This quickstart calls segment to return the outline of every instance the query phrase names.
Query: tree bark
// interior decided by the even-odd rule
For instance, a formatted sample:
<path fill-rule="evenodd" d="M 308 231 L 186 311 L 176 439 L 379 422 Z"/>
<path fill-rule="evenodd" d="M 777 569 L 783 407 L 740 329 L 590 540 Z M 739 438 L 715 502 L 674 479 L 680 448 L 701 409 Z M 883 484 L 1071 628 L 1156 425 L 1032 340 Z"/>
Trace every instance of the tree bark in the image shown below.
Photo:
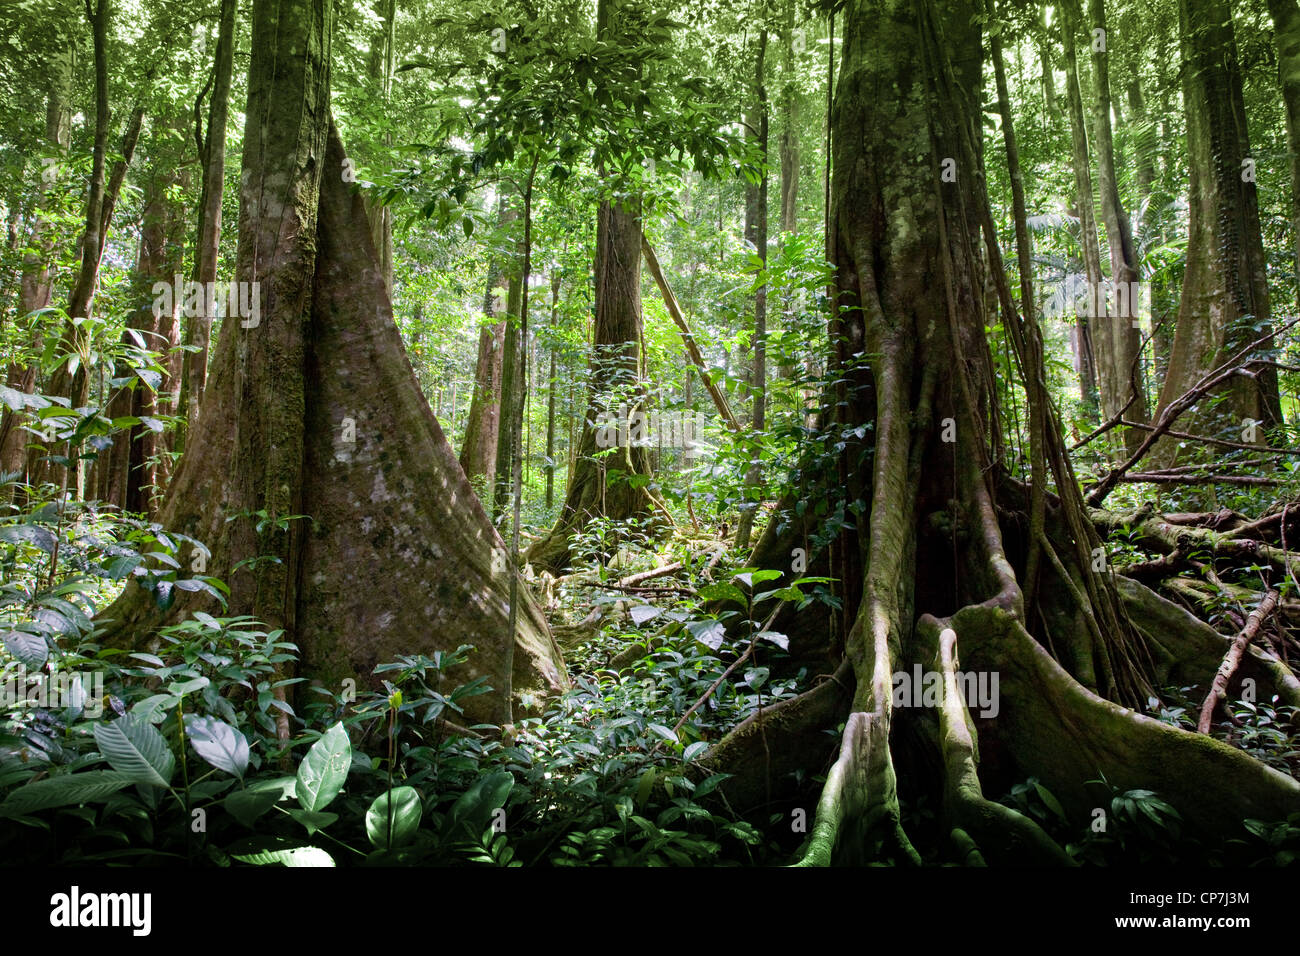
<path fill-rule="evenodd" d="M 37 251 L 24 257 L 20 276 L 17 318 L 22 323 L 31 312 L 50 307 L 52 292 L 50 261 L 55 246 L 41 201 L 50 187 L 43 169 L 33 214 L 29 246 Z M 72 50 L 70 46 L 57 51 L 50 66 L 46 102 L 46 143 L 56 154 L 56 158 L 66 156 L 71 142 L 73 59 Z M 6 406 L 0 410 L 0 473 L 26 474 L 28 434 L 21 427 L 21 415 Z M 9 362 L 6 367 L 6 386 L 30 395 L 35 390 L 37 369 L 35 364 Z"/>
<path fill-rule="evenodd" d="M 235 40 L 234 35 L 237 12 L 237 0 L 222 0 L 216 48 L 214 54 L 212 93 L 208 112 L 206 137 L 199 136 L 197 115 L 195 133 L 198 140 L 201 171 L 201 189 L 198 210 L 197 237 L 192 278 L 206 289 L 208 284 L 216 281 L 220 253 L 227 125 Z M 203 314 L 191 317 L 185 322 L 184 343 L 198 350 L 184 352 L 179 413 L 182 419 L 175 447 L 183 451 L 185 434 L 197 421 L 207 381 L 211 329 L 215 308 L 205 297 Z"/>
<path fill-rule="evenodd" d="M 207 570 L 229 582 L 228 613 L 252 615 L 300 648 L 300 673 L 336 691 L 347 678 L 379 689 L 373 668 L 402 654 L 431 653 L 469 642 L 475 646 L 464 677 L 487 676 L 497 691 L 467 700 L 466 722 L 497 718 L 503 701 L 501 669 L 516 642 L 512 680 L 519 705 L 529 710 L 568 685 L 563 663 L 540 612 L 523 591 L 516 632 L 509 632 L 508 594 L 515 571 L 423 396 L 396 327 L 362 200 L 341 181 L 346 153 L 329 116 L 329 70 L 332 0 L 256 0 L 241 197 L 238 279 L 259 284 L 260 320 L 223 322 L 204 410 L 161 512 L 162 525 L 208 545 Z M 144 644 L 158 624 L 211 601 L 200 593 L 184 593 L 167 609 L 134 582 L 103 616 L 116 623 L 105 638 L 118 646 Z"/>
<path fill-rule="evenodd" d="M 1058 11 L 1061 15 L 1060 30 L 1065 55 L 1067 95 L 1071 130 L 1072 162 L 1075 176 L 1076 202 L 1080 227 L 1080 242 L 1086 280 L 1090 290 L 1099 289 L 1103 280 L 1093 199 L 1093 189 L 1082 97 L 1075 44 L 1076 22 L 1075 0 L 1068 0 Z M 1087 417 L 1092 418 L 1098 407 L 1098 386 L 1100 357 L 1093 330 L 1096 323 L 1091 317 L 1080 314 L 1075 321 L 1075 341 L 1080 377 L 1081 397 Z"/>
<path fill-rule="evenodd" d="M 1232 17 L 1224 0 L 1181 0 L 1180 9 L 1188 157 L 1190 172 L 1188 249 L 1177 325 L 1157 415 L 1210 369 L 1270 329 L 1271 319 L 1265 260 Z M 1236 376 L 1219 392 L 1226 397 L 1213 411 L 1204 406 L 1184 429 L 1197 434 L 1243 433 L 1248 420 L 1271 426 L 1282 421 L 1276 374 L 1266 367 L 1253 377 Z M 1152 455 L 1155 465 L 1173 464 L 1180 452 L 1176 441 L 1162 440 Z"/>
<path fill-rule="evenodd" d="M 1111 266 L 1111 282 L 1116 289 L 1126 290 L 1123 299 L 1116 295 L 1117 314 L 1096 317 L 1092 323 L 1102 418 L 1107 421 L 1127 407 L 1125 418 L 1145 423 L 1148 416 L 1146 396 L 1141 384 L 1140 350 L 1142 341 L 1138 323 L 1137 303 L 1129 291 L 1139 279 L 1138 264 L 1130 223 L 1119 194 L 1112 139 L 1110 77 L 1105 0 L 1089 0 L 1089 18 L 1093 39 L 1091 47 L 1095 89 L 1093 127 L 1095 131 L 1098 173 L 1103 219 L 1106 226 Z M 1141 442 L 1142 434 L 1127 428 L 1123 430 L 1124 449 L 1130 455 Z"/>
<path fill-rule="evenodd" d="M 461 467 L 471 481 L 488 479 L 495 474 L 498 457 L 503 387 L 503 360 L 506 350 L 507 321 L 511 314 L 505 302 L 497 302 L 496 288 L 509 288 L 511 271 L 494 260 L 489 265 L 489 274 L 484 300 L 484 322 L 481 327 L 475 373 L 475 382 L 460 457 Z M 498 204 L 497 220 L 503 227 L 517 218 L 517 209 L 507 206 L 503 196 Z M 493 488 L 485 488 L 485 500 L 491 501 Z M 504 313 L 508 319 L 499 318 Z"/>

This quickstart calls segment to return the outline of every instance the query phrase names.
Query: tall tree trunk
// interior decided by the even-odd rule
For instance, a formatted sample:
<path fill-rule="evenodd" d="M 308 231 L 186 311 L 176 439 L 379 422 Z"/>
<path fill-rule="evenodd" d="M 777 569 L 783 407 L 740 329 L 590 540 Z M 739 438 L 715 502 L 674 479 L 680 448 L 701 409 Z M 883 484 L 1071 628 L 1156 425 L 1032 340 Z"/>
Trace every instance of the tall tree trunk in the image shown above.
<path fill-rule="evenodd" d="M 767 288 L 765 282 L 756 289 L 754 302 L 753 361 L 750 370 L 749 388 L 751 400 L 751 461 L 746 476 L 746 501 L 741 509 L 736 531 L 735 546 L 739 549 L 748 548 L 756 511 L 759 506 L 762 490 L 761 454 L 766 423 L 767 388 L 766 356 Z M 754 100 L 749 125 L 759 158 L 760 180 L 746 185 L 746 206 L 745 239 L 752 245 L 759 260 L 756 272 L 766 270 L 768 229 L 767 218 L 768 192 L 767 184 L 768 130 L 768 112 L 764 73 L 767 33 L 765 28 L 760 34 L 754 77 Z"/>
<path fill-rule="evenodd" d="M 1095 93 L 1093 118 L 1102 213 L 1107 231 L 1116 314 L 1098 315 L 1092 323 L 1102 418 L 1108 421 L 1123 410 L 1126 419 L 1142 423 L 1147 422 L 1147 405 L 1139 361 L 1141 344 L 1136 297 L 1131 294 L 1139 278 L 1138 263 L 1129 220 L 1119 195 L 1112 138 L 1108 40 L 1104 0 L 1088 0 Z M 1137 450 L 1144 436 L 1139 430 L 1126 428 L 1122 432 L 1127 457 Z"/>
<path fill-rule="evenodd" d="M 1093 200 L 1093 190 L 1086 129 L 1075 44 L 1076 21 L 1071 5 L 1077 0 L 1068 0 L 1061 9 L 1060 31 L 1065 55 L 1067 95 L 1071 130 L 1072 154 L 1083 261 L 1087 283 L 1091 291 L 1100 288 L 1103 281 Z M 1075 340 L 1079 367 L 1081 396 L 1085 412 L 1091 418 L 1097 408 L 1098 357 L 1092 329 L 1095 323 L 1087 316 L 1081 315 L 1076 319 Z"/>
<path fill-rule="evenodd" d="M 493 480 L 490 512 L 494 521 L 498 521 L 509 506 L 512 493 L 513 464 L 515 455 L 514 436 L 510 430 L 512 421 L 521 420 L 524 382 L 523 367 L 523 348 L 521 336 L 522 277 L 519 271 L 519 260 L 517 256 L 509 267 L 505 313 L 502 331 L 502 349 L 498 419 L 498 438 L 492 472 Z"/>
<path fill-rule="evenodd" d="M 1300 9 L 1295 0 L 1268 0 L 1269 11 L 1274 24 L 1274 34 L 1277 53 L 1279 80 L 1285 111 L 1292 193 L 1291 214 L 1295 279 L 1296 287 L 1300 290 Z M 1296 303 L 1300 307 L 1300 291 Z"/>
<path fill-rule="evenodd" d="M 216 279 L 219 262 L 225 165 L 226 135 L 234 51 L 237 0 L 221 0 L 220 20 L 214 57 L 212 91 L 208 114 L 206 138 L 200 135 L 196 103 L 195 134 L 198 142 L 202 184 L 199 198 L 197 238 L 192 277 L 205 288 Z M 185 323 L 184 342 L 197 350 L 184 352 L 179 413 L 182 419 L 175 446 L 180 450 L 184 447 L 186 433 L 197 421 L 207 381 L 211 328 L 214 317 L 214 305 L 205 298 L 202 314 L 188 318 Z"/>
<path fill-rule="evenodd" d="M 65 327 L 59 351 L 72 354 L 53 375 L 50 387 L 52 393 L 69 399 L 73 408 L 85 407 L 89 397 L 89 377 L 84 358 L 88 343 L 86 331 L 74 321 L 87 318 L 97 278 L 103 239 L 105 198 L 107 141 L 110 121 L 109 104 L 109 78 L 107 58 L 107 34 L 110 15 L 110 0 L 98 0 L 93 10 L 87 3 L 87 11 L 91 26 L 95 76 L 95 110 L 92 170 L 85 210 L 85 223 L 81 243 L 81 258 L 69 298 L 67 313 L 71 322 Z M 81 491 L 80 480 L 81 470 L 77 467 L 77 492 Z"/>
<path fill-rule="evenodd" d="M 1180 0 L 1183 61 L 1183 90 L 1187 124 L 1187 149 L 1190 173 L 1188 247 L 1177 326 L 1160 401 L 1160 411 L 1191 388 L 1202 375 L 1269 330 L 1270 307 L 1263 245 L 1231 11 L 1225 0 Z M 1282 421 L 1275 371 L 1266 366 L 1252 377 L 1236 375 L 1224 389 L 1225 399 L 1211 412 L 1206 402 L 1187 424 L 1193 433 L 1250 437 L 1248 420 L 1269 426 Z M 1165 438 L 1156 448 L 1152 459 L 1165 465 L 1178 457 L 1178 442 Z"/>
<path fill-rule="evenodd" d="M 570 536 L 581 531 L 593 516 L 620 520 L 654 517 L 662 508 L 647 489 L 646 476 L 651 475 L 648 448 L 633 441 L 634 423 L 643 412 L 642 308 L 640 290 L 642 243 L 639 200 L 628 199 L 620 203 L 602 199 L 598 212 L 595 263 L 595 316 L 590 399 L 565 500 L 555 526 L 528 550 L 527 561 L 540 569 L 557 570 L 569 564 Z M 617 7 L 616 0 L 599 0 L 596 35 L 604 40 L 616 36 L 611 7 Z M 627 426 L 615 429 L 619 441 L 607 447 L 610 429 L 596 426 L 601 416 L 613 416 Z M 612 452 L 595 457 L 597 453 L 612 448 Z"/>
<path fill-rule="evenodd" d="M 188 186 L 189 173 L 171 145 L 183 136 L 184 122 L 176 117 L 155 140 L 151 151 L 152 169 L 145 183 L 140 240 L 133 291 L 137 306 L 128 318 L 128 329 L 136 331 L 146 348 L 163 354 L 164 375 L 156 387 L 138 381 L 133 388 L 120 388 L 109 403 L 110 418 L 131 416 L 143 421 L 118 434 L 107 455 L 102 453 L 96 464 L 106 469 L 103 499 L 128 511 L 155 518 L 167 472 L 159 460 L 166 447 L 157 429 L 157 415 L 172 413 L 181 372 L 180 343 L 181 300 L 177 296 L 157 297 L 153 291 L 156 282 L 170 287 L 183 266 L 186 226 L 184 210 L 173 198 L 174 191 Z M 128 366 L 120 363 L 115 377 L 128 380 L 133 374 Z"/>
<path fill-rule="evenodd" d="M 557 366 L 558 304 L 562 278 L 561 270 L 556 266 L 551 275 L 551 330 L 552 338 L 549 350 L 549 367 L 547 385 L 547 415 L 545 455 L 546 459 L 545 506 L 548 511 L 553 507 L 554 495 Z"/>
<path fill-rule="evenodd" d="M 512 270 L 495 260 L 490 263 L 484 302 L 485 322 L 481 325 L 475 373 L 475 382 L 460 457 L 460 465 L 470 480 L 492 479 L 498 458 L 503 380 L 503 359 L 506 349 L 507 320 L 500 317 L 511 315 L 506 302 L 499 302 L 495 289 L 509 288 Z M 497 218 L 502 227 L 506 226 L 517 218 L 517 210 L 502 198 L 498 202 Z M 485 501 L 492 502 L 493 488 L 488 485 L 485 489 Z"/>
<path fill-rule="evenodd" d="M 837 409 L 836 426 L 861 428 L 865 440 L 843 446 L 866 509 L 846 534 L 862 548 L 860 596 L 844 600 L 854 619 L 835 677 L 742 722 L 702 758 L 707 768 L 735 774 L 720 787 L 733 808 L 771 807 L 777 787 L 833 756 L 822 742 L 826 728 L 844 725 L 838 758 L 826 775 L 802 863 L 922 862 L 912 839 L 926 834 L 942 861 L 1070 863 L 1065 850 L 1031 819 L 987 798 L 983 788 L 1004 786 L 981 756 L 1043 781 L 1071 820 L 1087 820 L 1097 800 L 1091 789 L 1100 772 L 1112 786 L 1156 790 L 1196 826 L 1235 836 L 1244 815 L 1280 819 L 1300 805 L 1300 784 L 1224 744 L 1143 717 L 1124 707 L 1149 691 L 1146 633 L 1181 651 L 1203 635 L 1187 624 L 1170 629 L 1166 602 L 1140 587 L 1126 588 L 1088 570 L 1090 551 L 1100 545 L 1065 456 L 1057 415 L 1046 399 L 1033 319 L 1018 316 L 1006 280 L 982 174 L 981 4 L 967 0 L 934 0 L 924 5 L 881 0 L 849 0 L 835 111 L 833 229 L 837 313 L 844 333 L 868 365 L 865 388 Z M 997 389 L 985 331 L 984 256 L 1032 400 L 1043 403 L 1042 439 L 1057 501 L 1046 533 L 1042 614 L 1029 622 L 1020 583 L 1025 487 L 1007 480 L 997 452 Z M 999 675 L 998 709 L 980 709 L 959 686 L 958 654 L 963 674 Z M 934 806 L 938 825 L 905 830 L 899 795 Z M 908 683 L 926 671 L 942 679 L 933 696 Z M 956 181 L 943 178 L 944 159 L 956 160 Z M 1195 655 L 1208 677 L 1219 662 Z M 794 805 L 809 806 L 802 788 Z"/>
<path fill-rule="evenodd" d="M 255 0 L 236 277 L 260 294 L 258 321 L 223 321 L 203 410 L 160 516 L 164 526 L 208 544 L 207 570 L 229 582 L 228 613 L 252 615 L 301 649 L 301 674 L 336 690 L 348 679 L 379 689 L 373 668 L 402 654 L 436 652 L 467 642 L 475 646 L 464 677 L 486 677 L 499 689 L 503 663 L 513 655 L 513 686 L 522 703 L 568 686 L 563 663 L 540 612 L 523 592 L 516 631 L 508 631 L 511 578 L 504 548 L 459 466 L 419 386 L 397 330 L 362 201 L 341 179 L 346 154 L 329 115 L 329 56 L 334 14 L 332 0 Z M 203 594 L 182 594 L 166 611 L 135 582 L 104 616 L 116 623 L 105 639 L 122 646 L 140 642 L 160 623 L 186 610 L 210 605 Z M 499 690 L 466 700 L 466 720 L 495 719 L 505 695 Z"/>
<path fill-rule="evenodd" d="M 28 313 L 49 307 L 52 293 L 52 280 L 50 262 L 54 247 L 42 200 L 48 191 L 50 177 L 43 168 L 31 219 L 32 223 L 28 246 L 35 251 L 23 257 L 19 286 L 17 317 L 19 322 L 25 322 Z M 73 46 L 69 44 L 56 51 L 49 66 L 46 102 L 46 143 L 56 154 L 56 163 L 49 167 L 58 172 L 57 158 L 67 155 L 71 140 L 73 61 Z M 0 473 L 21 474 L 26 473 L 28 434 L 21 427 L 21 414 L 5 406 L 0 412 Z M 30 395 L 35 389 L 37 368 L 35 364 L 9 362 L 5 370 L 6 386 Z"/>
<path fill-rule="evenodd" d="M 1134 131 L 1135 149 L 1137 165 L 1136 174 L 1141 232 L 1148 246 L 1159 246 L 1163 241 L 1163 211 L 1152 206 L 1155 201 L 1153 190 L 1156 179 L 1156 158 L 1160 144 L 1160 125 L 1151 119 L 1148 114 L 1139 77 L 1135 77 L 1130 81 L 1128 92 L 1131 127 Z M 1163 270 L 1151 279 L 1152 345 L 1155 381 L 1163 383 L 1166 373 L 1169 353 L 1172 345 L 1174 317 L 1168 314 L 1170 292 L 1165 274 Z"/>

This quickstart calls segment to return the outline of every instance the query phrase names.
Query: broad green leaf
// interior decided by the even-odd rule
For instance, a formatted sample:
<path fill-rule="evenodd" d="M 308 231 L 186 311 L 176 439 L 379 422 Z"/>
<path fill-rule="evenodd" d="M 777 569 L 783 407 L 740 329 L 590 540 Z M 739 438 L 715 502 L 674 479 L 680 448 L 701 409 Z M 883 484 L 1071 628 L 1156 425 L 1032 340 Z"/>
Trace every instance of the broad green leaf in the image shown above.
<path fill-rule="evenodd" d="M 338 814 L 327 812 L 315 812 L 294 808 L 287 810 L 289 814 L 306 828 L 309 836 L 314 835 L 317 831 L 328 827 L 339 819 Z"/>
<path fill-rule="evenodd" d="M 366 815 L 366 831 L 372 845 L 379 849 L 388 849 L 406 845 L 415 837 L 422 815 L 422 804 L 418 793 L 413 787 L 401 786 L 382 794 L 373 801 Z"/>
<path fill-rule="evenodd" d="M 700 598 L 706 601 L 733 601 L 742 605 L 747 604 L 747 597 L 741 589 L 730 583 L 716 583 L 700 588 L 698 593 Z"/>
<path fill-rule="evenodd" d="M 207 716 L 191 716 L 186 719 L 186 732 L 196 752 L 211 765 L 230 774 L 242 778 L 248 766 L 250 757 L 248 741 L 240 731 L 221 721 Z"/>
<path fill-rule="evenodd" d="M 288 867 L 335 867 L 334 861 L 325 850 L 315 847 L 303 847 L 291 849 L 269 850 L 251 854 L 234 854 L 233 858 L 239 861 L 255 865 L 268 865 L 279 864 Z"/>
<path fill-rule="evenodd" d="M 42 635 L 34 635 L 19 631 L 7 631 L 0 635 L 0 640 L 8 652 L 30 671 L 38 671 L 43 668 L 48 658 L 49 646 L 46 638 Z"/>
<path fill-rule="evenodd" d="M 494 811 L 504 806 L 514 783 L 513 775 L 505 771 L 496 771 L 481 777 L 458 799 L 449 812 L 444 829 L 444 835 L 477 841 L 494 815 Z"/>
<path fill-rule="evenodd" d="M 100 801 L 137 782 L 133 775 L 114 770 L 93 770 L 42 779 L 13 790 L 0 805 L 0 818 L 20 816 L 48 808 Z"/>
<path fill-rule="evenodd" d="M 311 748 L 298 769 L 296 795 L 303 810 L 322 811 L 337 795 L 344 785 L 351 763 L 351 749 L 349 740 L 343 725 L 340 721 L 330 728 Z"/>
<path fill-rule="evenodd" d="M 114 769 L 133 776 L 135 782 L 161 787 L 168 787 L 174 771 L 175 759 L 161 733 L 151 723 L 131 715 L 105 723 L 94 724 L 94 735 L 97 746 Z"/>

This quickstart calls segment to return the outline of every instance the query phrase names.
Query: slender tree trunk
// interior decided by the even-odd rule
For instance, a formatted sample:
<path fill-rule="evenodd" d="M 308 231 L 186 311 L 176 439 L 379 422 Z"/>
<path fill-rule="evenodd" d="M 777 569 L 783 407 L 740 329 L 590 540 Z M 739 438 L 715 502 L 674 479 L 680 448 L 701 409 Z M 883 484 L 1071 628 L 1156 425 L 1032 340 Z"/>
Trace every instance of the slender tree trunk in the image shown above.
<path fill-rule="evenodd" d="M 1075 175 L 1076 199 L 1080 224 L 1080 237 L 1086 280 L 1091 291 L 1100 288 L 1103 281 L 1093 200 L 1093 191 L 1087 139 L 1075 46 L 1075 16 L 1070 7 L 1076 0 L 1068 0 L 1058 12 L 1062 13 L 1060 30 L 1065 54 L 1067 92 L 1072 140 L 1072 162 Z M 1085 412 L 1090 418 L 1096 413 L 1098 399 L 1097 390 L 1098 377 L 1096 345 L 1092 330 L 1094 323 L 1088 316 L 1081 315 L 1076 319 L 1075 338 L 1079 366 L 1081 395 Z"/>
<path fill-rule="evenodd" d="M 549 368 L 547 384 L 546 466 L 545 505 L 548 512 L 553 507 L 554 501 L 555 444 L 556 418 L 557 354 L 558 316 L 558 303 L 562 277 L 558 267 L 553 270 L 551 278 L 551 323 L 552 339 L 549 350 Z"/>
<path fill-rule="evenodd" d="M 504 428 L 505 434 L 498 437 L 493 471 L 494 479 L 491 512 L 494 521 L 498 521 L 509 506 L 512 492 L 513 461 L 515 455 L 514 436 L 509 430 L 513 421 L 522 420 L 519 415 L 522 409 L 524 381 L 523 348 L 521 333 L 522 278 L 519 272 L 519 261 L 517 257 L 510 267 L 505 317 L 503 327 L 498 430 Z"/>
<path fill-rule="evenodd" d="M 736 529 L 735 546 L 739 549 L 748 548 L 755 516 L 762 494 L 761 455 L 766 422 L 767 388 L 766 354 L 767 288 L 765 282 L 755 292 L 754 305 L 753 362 L 750 369 L 749 389 L 751 400 L 751 460 L 746 476 L 746 501 L 741 509 Z M 767 185 L 768 131 L 768 115 L 764 68 L 768 34 L 765 28 L 760 34 L 754 77 L 754 100 L 749 126 L 759 156 L 760 181 L 746 185 L 746 208 L 745 237 L 759 258 L 758 273 L 766 269 L 768 228 L 767 219 L 768 191 Z"/>
<path fill-rule="evenodd" d="M 503 384 L 503 358 L 506 352 L 507 320 L 500 317 L 512 315 L 506 302 L 498 301 L 497 288 L 510 288 L 511 270 L 496 261 L 490 263 L 484 302 L 485 323 L 481 326 L 475 374 L 475 382 L 460 457 L 461 467 L 472 481 L 485 479 L 495 474 L 498 458 Z M 497 220 L 503 227 L 517 219 L 517 209 L 507 205 L 503 196 L 498 202 Z M 493 489 L 485 488 L 486 500 L 491 501 Z"/>
<path fill-rule="evenodd" d="M 396 0 L 375 0 L 374 12 L 381 18 L 383 24 L 381 33 L 373 42 L 368 66 L 370 77 L 377 82 L 383 102 L 388 103 L 391 93 L 391 86 L 395 60 L 395 34 Z M 368 215 L 376 248 L 380 257 L 381 267 L 390 296 L 393 288 L 393 268 L 392 211 L 390 207 L 367 199 Z M 391 134 L 385 133 L 385 143 L 391 146 Z"/>
<path fill-rule="evenodd" d="M 1142 423 L 1147 422 L 1147 404 L 1139 364 L 1141 345 L 1137 306 L 1131 293 L 1139 279 L 1138 264 L 1129 220 L 1119 195 L 1112 140 L 1108 40 L 1104 0 L 1088 0 L 1093 70 L 1095 87 L 1093 127 L 1095 132 L 1100 195 L 1110 254 L 1112 283 L 1116 290 L 1114 298 L 1117 314 L 1097 315 L 1092 322 L 1094 351 L 1097 367 L 1102 417 L 1108 421 L 1126 407 L 1125 418 Z M 1125 428 L 1122 432 L 1127 456 L 1137 450 L 1144 436 L 1139 430 Z"/>
<path fill-rule="evenodd" d="M 198 210 L 198 222 L 193 279 L 205 288 L 216 280 L 219 261 L 225 164 L 226 134 L 234 50 L 237 0 L 222 0 L 216 49 L 214 55 L 212 94 L 209 106 L 206 138 L 200 135 L 196 104 L 195 134 L 198 141 L 202 182 Z M 189 318 L 185 321 L 184 342 L 198 351 L 184 353 L 180 403 L 178 413 L 183 418 L 175 445 L 182 451 L 186 433 L 197 421 L 207 380 L 211 329 L 215 308 L 205 295 L 203 313 Z"/>

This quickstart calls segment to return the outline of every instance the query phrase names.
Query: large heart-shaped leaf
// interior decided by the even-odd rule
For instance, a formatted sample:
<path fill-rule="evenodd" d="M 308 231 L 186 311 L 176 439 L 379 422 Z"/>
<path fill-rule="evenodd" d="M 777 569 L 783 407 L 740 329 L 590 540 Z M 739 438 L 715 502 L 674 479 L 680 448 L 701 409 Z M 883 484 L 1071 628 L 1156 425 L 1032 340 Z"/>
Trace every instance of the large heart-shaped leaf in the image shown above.
<path fill-rule="evenodd" d="M 340 721 L 330 728 L 311 748 L 298 769 L 296 796 L 302 808 L 311 811 L 322 811 L 337 795 L 345 783 L 351 764 L 351 749 L 349 740 L 343 725 Z"/>
<path fill-rule="evenodd" d="M 248 741 L 240 731 L 221 721 L 207 716 L 189 716 L 186 720 L 186 730 L 193 747 L 203 759 L 216 768 L 242 778 L 248 766 L 250 757 Z"/>
<path fill-rule="evenodd" d="M 377 849 L 387 849 L 403 846 L 413 839 L 418 829 L 422 814 L 422 804 L 418 793 L 413 787 L 401 786 L 382 794 L 374 800 L 366 814 L 366 831 L 371 842 Z"/>
<path fill-rule="evenodd" d="M 132 776 L 134 782 L 161 787 L 168 787 L 175 768 L 175 759 L 164 737 L 151 723 L 130 715 L 107 723 L 94 724 L 94 735 L 97 746 L 114 769 Z"/>

